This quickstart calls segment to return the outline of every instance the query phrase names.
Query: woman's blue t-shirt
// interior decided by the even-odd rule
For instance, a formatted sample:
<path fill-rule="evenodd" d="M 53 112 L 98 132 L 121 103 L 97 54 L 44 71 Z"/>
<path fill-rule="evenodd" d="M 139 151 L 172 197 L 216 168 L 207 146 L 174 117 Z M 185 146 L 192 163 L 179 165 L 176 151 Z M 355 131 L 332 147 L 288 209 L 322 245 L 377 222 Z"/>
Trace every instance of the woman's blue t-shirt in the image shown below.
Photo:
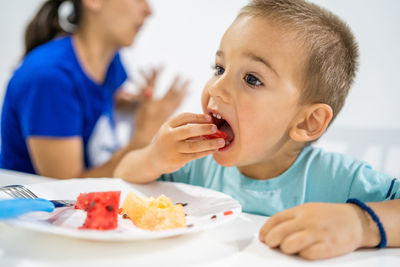
<path fill-rule="evenodd" d="M 128 77 L 117 52 L 109 65 L 104 83 L 99 84 L 90 79 L 81 66 L 75 52 L 71 35 L 61 38 L 55 39 L 36 48 L 27 55 L 12 77 L 8 85 L 2 109 L 1 124 L 1 144 L 0 167 L 13 170 L 31 173 L 35 173 L 26 142 L 28 137 L 65 138 L 72 137 L 81 137 L 84 148 L 85 167 L 96 166 L 106 161 L 118 146 L 115 136 L 113 116 L 113 94 Z"/>

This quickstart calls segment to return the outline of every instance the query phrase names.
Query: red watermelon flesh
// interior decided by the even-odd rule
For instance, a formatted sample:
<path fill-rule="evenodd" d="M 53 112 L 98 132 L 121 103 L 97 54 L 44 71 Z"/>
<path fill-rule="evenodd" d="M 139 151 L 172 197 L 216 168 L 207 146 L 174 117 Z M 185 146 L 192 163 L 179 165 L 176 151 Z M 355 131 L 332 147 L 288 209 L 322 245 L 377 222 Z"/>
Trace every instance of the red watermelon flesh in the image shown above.
<path fill-rule="evenodd" d="M 75 205 L 75 209 L 81 209 L 86 211 L 87 209 L 89 204 L 88 199 L 88 193 L 81 193 L 78 197 Z"/>
<path fill-rule="evenodd" d="M 205 139 L 212 139 L 221 138 L 226 139 L 227 137 L 227 133 L 220 130 L 216 130 L 218 131 L 213 134 L 207 135 L 205 135 L 201 136 Z"/>
<path fill-rule="evenodd" d="M 84 225 L 79 228 L 82 229 L 109 230 L 117 228 L 118 224 L 118 215 L 120 196 L 121 191 L 111 191 L 107 192 L 95 192 L 80 194 L 81 199 L 82 203 L 78 203 L 79 197 L 76 206 L 86 208 L 87 210 L 87 216 Z"/>

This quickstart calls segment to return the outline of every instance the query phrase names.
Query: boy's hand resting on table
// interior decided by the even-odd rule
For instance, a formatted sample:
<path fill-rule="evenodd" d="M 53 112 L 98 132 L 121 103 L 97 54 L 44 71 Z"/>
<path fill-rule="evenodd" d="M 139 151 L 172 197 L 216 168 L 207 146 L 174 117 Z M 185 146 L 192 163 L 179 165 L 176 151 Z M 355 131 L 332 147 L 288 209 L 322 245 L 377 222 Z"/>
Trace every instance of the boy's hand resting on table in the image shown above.
<path fill-rule="evenodd" d="M 189 161 L 206 156 L 215 152 L 220 148 L 224 147 L 226 141 L 222 138 L 218 138 L 210 139 L 202 138 L 203 135 L 210 135 L 218 131 L 217 127 L 212 122 L 211 116 L 204 114 L 183 113 L 174 117 L 162 125 L 151 144 L 142 149 L 132 151 L 125 156 L 121 161 L 115 171 L 113 176 L 122 177 L 129 182 L 140 183 L 144 183 L 156 180 L 160 175 L 173 172 L 184 166 Z"/>
<path fill-rule="evenodd" d="M 369 215 L 358 207 L 352 204 L 308 203 L 280 212 L 271 217 L 262 227 L 259 234 L 260 241 L 265 243 L 272 248 L 280 248 L 281 251 L 287 254 L 297 254 L 307 259 L 321 259 L 328 258 L 348 253 L 362 247 L 375 247 L 380 241 L 380 236 L 378 228 Z"/>

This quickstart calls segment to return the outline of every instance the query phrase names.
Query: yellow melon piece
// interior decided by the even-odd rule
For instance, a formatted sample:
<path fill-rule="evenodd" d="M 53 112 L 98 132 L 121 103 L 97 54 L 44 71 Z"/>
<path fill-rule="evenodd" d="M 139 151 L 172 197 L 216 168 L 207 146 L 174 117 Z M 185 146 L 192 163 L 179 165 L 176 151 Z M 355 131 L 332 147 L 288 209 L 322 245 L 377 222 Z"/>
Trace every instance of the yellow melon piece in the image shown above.
<path fill-rule="evenodd" d="M 165 195 L 161 195 L 155 199 L 152 197 L 143 199 L 132 192 L 129 192 L 121 207 L 121 213 L 127 214 L 137 227 L 148 230 L 163 230 L 186 227 L 186 218 L 183 206 L 179 204 L 178 205 L 174 205 L 171 199 Z"/>

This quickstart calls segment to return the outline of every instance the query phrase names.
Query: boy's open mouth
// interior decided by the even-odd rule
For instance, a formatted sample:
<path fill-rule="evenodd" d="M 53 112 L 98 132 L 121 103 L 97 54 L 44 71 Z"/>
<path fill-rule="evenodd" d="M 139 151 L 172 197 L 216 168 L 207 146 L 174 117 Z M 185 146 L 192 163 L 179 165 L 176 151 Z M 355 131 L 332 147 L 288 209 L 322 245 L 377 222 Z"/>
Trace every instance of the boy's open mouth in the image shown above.
<path fill-rule="evenodd" d="M 234 140 L 235 135 L 234 134 L 233 130 L 228 122 L 220 115 L 216 113 L 212 112 L 210 114 L 212 117 L 213 122 L 217 127 L 220 131 L 224 132 L 228 135 L 225 138 L 225 144 L 224 148 L 228 147 Z"/>

